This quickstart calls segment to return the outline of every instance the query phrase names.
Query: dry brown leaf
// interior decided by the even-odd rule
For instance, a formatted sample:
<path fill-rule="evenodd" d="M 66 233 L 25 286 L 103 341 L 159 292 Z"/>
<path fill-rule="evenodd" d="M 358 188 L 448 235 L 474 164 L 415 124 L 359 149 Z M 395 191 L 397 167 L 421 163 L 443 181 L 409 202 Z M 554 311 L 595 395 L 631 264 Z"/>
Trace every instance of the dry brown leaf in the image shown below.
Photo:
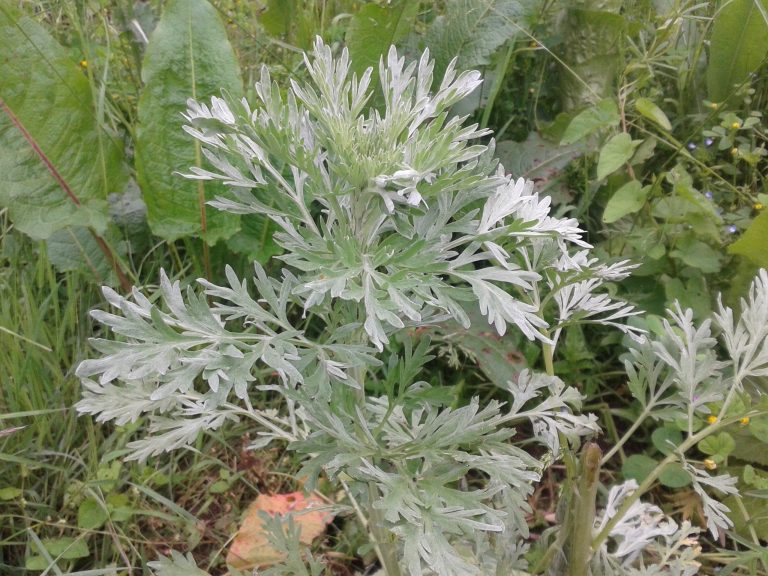
<path fill-rule="evenodd" d="M 314 539 L 323 534 L 328 523 L 332 521 L 333 515 L 326 510 L 304 511 L 327 506 L 321 498 L 313 494 L 308 499 L 301 491 L 285 494 L 261 495 L 250 505 L 244 516 L 243 521 L 230 547 L 226 562 L 232 567 L 239 570 L 249 570 L 255 567 L 266 567 L 282 560 L 283 556 L 271 546 L 258 513 L 263 511 L 273 516 L 293 513 L 293 521 L 300 529 L 300 541 L 308 546 Z"/>

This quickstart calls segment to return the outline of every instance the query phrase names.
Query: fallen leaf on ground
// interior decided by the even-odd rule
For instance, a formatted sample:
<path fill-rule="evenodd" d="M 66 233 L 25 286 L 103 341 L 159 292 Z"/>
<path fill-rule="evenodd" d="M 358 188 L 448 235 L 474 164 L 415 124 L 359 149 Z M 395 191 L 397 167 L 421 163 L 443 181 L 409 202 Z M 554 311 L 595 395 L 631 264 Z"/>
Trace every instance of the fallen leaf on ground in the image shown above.
<path fill-rule="evenodd" d="M 328 505 L 319 497 L 313 494 L 307 498 L 301 491 L 285 494 L 261 495 L 251 504 L 245 514 L 241 525 L 228 553 L 226 561 L 232 567 L 239 570 L 247 570 L 257 567 L 264 567 L 280 562 L 284 556 L 271 546 L 259 514 L 262 511 L 274 516 L 279 515 L 293 514 L 294 523 L 300 528 L 300 541 L 308 546 L 316 538 L 324 533 L 326 526 L 333 520 L 333 515 L 326 510 L 306 511 L 315 508 L 324 508 Z"/>

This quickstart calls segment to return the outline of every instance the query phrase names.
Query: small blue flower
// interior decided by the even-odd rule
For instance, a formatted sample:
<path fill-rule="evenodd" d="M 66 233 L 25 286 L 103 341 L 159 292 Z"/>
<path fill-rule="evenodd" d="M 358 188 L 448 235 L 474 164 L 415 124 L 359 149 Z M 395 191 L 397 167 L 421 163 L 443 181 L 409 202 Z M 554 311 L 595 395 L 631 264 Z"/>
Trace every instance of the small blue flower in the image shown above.
<path fill-rule="evenodd" d="M 710 137 L 706 137 L 708 138 L 705 138 L 704 142 L 707 147 L 709 147 L 714 143 L 714 139 Z"/>
<path fill-rule="evenodd" d="M 710 191 L 708 190 L 704 192 L 704 196 L 709 200 L 713 200 L 713 193 Z"/>
<path fill-rule="evenodd" d="M 691 142 L 690 141 L 687 145 L 687 148 L 691 151 L 695 150 L 697 147 L 695 143 Z"/>
<path fill-rule="evenodd" d="M 731 226 L 728 226 L 728 231 L 730 234 L 734 234 L 738 232 L 738 230 L 737 226 L 733 225 L 729 225 Z"/>

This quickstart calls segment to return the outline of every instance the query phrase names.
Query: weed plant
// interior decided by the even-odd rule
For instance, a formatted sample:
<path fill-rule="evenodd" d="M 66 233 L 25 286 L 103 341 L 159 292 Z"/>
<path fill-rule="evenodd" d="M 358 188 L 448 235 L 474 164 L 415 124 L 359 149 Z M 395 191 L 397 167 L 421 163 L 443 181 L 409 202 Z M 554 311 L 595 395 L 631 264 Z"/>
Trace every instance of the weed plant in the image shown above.
<path fill-rule="evenodd" d="M 696 574 L 699 568 L 694 528 L 688 522 L 678 525 L 657 507 L 639 500 L 663 474 L 681 474 L 702 500 L 708 530 L 715 539 L 732 525 L 729 508 L 714 495 L 738 495 L 735 479 L 689 459 L 689 452 L 736 423 L 766 414 L 763 380 L 768 371 L 768 273 L 760 271 L 738 316 L 722 304 L 715 317 L 726 355 L 720 360 L 710 321 L 695 325 L 692 310 L 671 309 L 661 337 L 648 336 L 624 321 L 639 312 L 608 295 L 606 284 L 626 278 L 632 267 L 625 261 L 606 265 L 593 256 L 575 220 L 549 215 L 550 198 L 540 198 L 529 181 L 509 177 L 493 158 L 494 142 L 479 143 L 489 132 L 447 114 L 450 107 L 472 92 L 480 82 L 479 72 L 456 72 L 452 61 L 433 93 L 433 65 L 427 52 L 408 65 L 393 46 L 378 71 L 384 105 L 382 112 L 366 108 L 373 69 L 352 75 L 346 49 L 337 58 L 319 38 L 306 62 L 309 82 L 293 82 L 284 97 L 263 66 L 255 103 L 214 98 L 207 104 L 190 99 L 185 130 L 200 143 L 211 168 L 192 168 L 187 178 L 223 181 L 231 190 L 210 205 L 235 214 L 264 213 L 281 228 L 274 238 L 284 251 L 282 277 L 270 277 L 258 263 L 251 284 L 228 268 L 225 286 L 200 279 L 201 292 L 161 277 L 160 301 L 154 302 L 136 289 L 127 298 L 106 287 L 103 293 L 114 310 L 92 313 L 119 338 L 92 340 L 101 357 L 82 362 L 76 370 L 86 390 L 77 410 L 122 425 L 149 417 L 147 436 L 129 443 L 129 459 L 143 460 L 196 442 L 200 432 L 218 430 L 230 421 L 250 421 L 258 432 L 253 450 L 281 441 L 300 456 L 308 490 L 325 476 L 347 494 L 336 511 L 354 515 L 365 530 L 385 574 L 503 574 L 526 569 L 527 500 L 546 467 L 562 458 L 566 469 L 559 530 L 532 569 L 571 574 Z M 595 416 L 581 413 L 582 395 L 554 374 L 553 351 L 569 326 L 588 323 L 611 326 L 625 332 L 629 351 L 625 364 L 633 397 L 645 407 L 638 421 L 676 419 L 685 423 L 678 440 L 667 438 L 665 458 L 653 466 L 640 485 L 632 481 L 611 488 L 605 511 L 596 513 L 600 466 L 627 444 L 632 428 L 604 458 L 596 444 L 580 440 L 599 431 Z M 546 373 L 526 370 L 503 384 L 508 400 L 454 404 L 417 376 L 431 359 L 429 340 L 414 341 L 411 334 L 448 318 L 468 328 L 474 308 L 502 336 L 509 328 L 540 344 Z M 273 522 L 275 544 L 282 542 L 288 562 L 269 573 L 319 574 L 324 568 Z M 282 409 L 266 409 L 251 401 L 253 390 L 269 391 L 283 397 Z M 530 426 L 532 436 L 521 444 L 515 427 Z M 155 564 L 162 575 L 175 561 Z"/>

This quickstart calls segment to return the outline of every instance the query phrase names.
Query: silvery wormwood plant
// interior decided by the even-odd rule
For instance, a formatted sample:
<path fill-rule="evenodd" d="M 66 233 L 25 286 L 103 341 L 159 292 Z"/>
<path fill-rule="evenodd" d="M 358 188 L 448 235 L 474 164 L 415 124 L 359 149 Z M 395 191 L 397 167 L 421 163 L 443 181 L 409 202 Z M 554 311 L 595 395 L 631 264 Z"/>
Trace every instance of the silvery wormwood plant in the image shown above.
<path fill-rule="evenodd" d="M 631 389 L 643 406 L 642 418 L 669 418 L 674 408 L 693 421 L 722 398 L 721 427 L 733 417 L 729 411 L 751 377 L 765 375 L 768 353 L 765 340 L 768 277 L 761 275 L 746 309 L 760 318 L 735 321 L 726 307 L 718 317 L 732 361 L 718 362 L 708 324 L 694 329 L 688 312 L 676 311 L 664 339 L 653 341 L 622 322 L 637 311 L 610 297 L 604 287 L 627 276 L 632 267 L 626 262 L 607 265 L 592 257 L 575 220 L 550 216 L 549 198 L 539 198 L 530 182 L 512 179 L 493 158 L 494 145 L 480 143 L 489 134 L 448 111 L 481 83 L 478 71 L 458 73 L 451 64 L 435 92 L 429 54 L 406 66 L 393 47 L 379 67 L 382 110 L 370 108 L 372 70 L 350 77 L 348 52 L 337 57 L 318 39 L 312 58 L 306 58 L 309 81 L 280 92 L 264 67 L 256 87 L 257 105 L 212 98 L 210 105 L 190 100 L 184 129 L 200 142 L 211 169 L 192 168 L 188 178 L 224 181 L 232 192 L 210 203 L 214 208 L 239 214 L 265 214 L 280 228 L 274 239 L 283 248 L 281 277 L 270 277 L 258 263 L 249 283 L 227 268 L 225 287 L 200 279 L 198 291 L 162 276 L 157 300 L 135 291 L 127 298 L 105 287 L 104 296 L 116 312 L 94 311 L 93 316 L 117 337 L 92 341 L 102 357 L 82 362 L 76 370 L 86 390 L 77 410 L 120 425 L 148 417 L 147 436 L 129 444 L 130 458 L 140 460 L 191 444 L 202 433 L 241 419 L 252 422 L 259 436 L 252 449 L 282 441 L 302 458 L 309 489 L 322 473 L 343 488 L 347 497 L 336 512 L 354 514 L 365 528 L 386 575 L 508 574 L 525 568 L 527 499 L 548 463 L 564 456 L 574 483 L 580 471 L 574 453 L 581 437 L 598 432 L 595 416 L 580 414 L 581 395 L 554 375 L 551 358 L 562 331 L 574 323 L 603 323 L 624 330 L 634 345 L 627 361 Z M 452 406 L 417 376 L 432 358 L 427 338 L 415 339 L 416 329 L 452 319 L 467 327 L 474 308 L 502 335 L 511 326 L 542 345 L 547 373 L 524 371 L 503 390 L 510 400 Z M 637 500 L 656 478 L 613 488 L 605 515 L 588 522 L 587 561 L 607 574 L 696 573 L 690 525 L 679 527 L 656 508 Z M 684 457 L 704 433 L 691 427 L 688 439 L 669 453 L 668 461 L 683 462 L 705 502 L 712 532 L 728 526 L 727 509 L 708 494 L 707 487 L 733 492 L 731 479 L 711 476 Z M 304 570 L 295 550 L 285 550 L 292 563 L 270 569 L 273 574 L 316 574 L 323 567 L 309 556 Z M 266 391 L 281 397 L 280 409 L 254 407 L 251 395 Z M 569 544 L 557 538 L 544 559 L 569 558 Z M 643 571 L 643 550 L 656 549 L 658 572 Z M 178 556 L 155 565 L 160 574 L 191 563 Z M 530 430 L 525 444 L 515 440 L 515 424 Z"/>

